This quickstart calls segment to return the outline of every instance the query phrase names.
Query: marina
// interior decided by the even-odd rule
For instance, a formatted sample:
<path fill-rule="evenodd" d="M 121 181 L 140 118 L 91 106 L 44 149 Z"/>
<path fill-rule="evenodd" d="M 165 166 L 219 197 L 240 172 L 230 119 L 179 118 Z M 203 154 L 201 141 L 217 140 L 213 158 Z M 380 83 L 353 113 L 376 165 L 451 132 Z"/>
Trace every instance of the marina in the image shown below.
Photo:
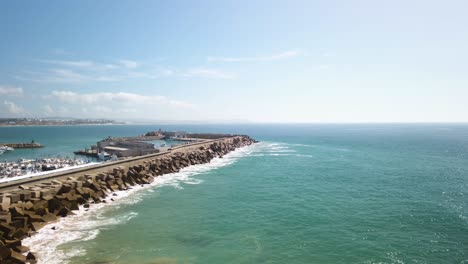
<path fill-rule="evenodd" d="M 34 159 L 36 160 L 28 159 L 21 159 L 15 162 L 0 162 L 0 181 L 11 178 L 15 177 L 28 175 L 32 175 L 43 172 L 53 171 L 59 169 L 67 168 L 82 165 L 90 162 L 88 162 L 81 159 L 52 158 L 51 158 L 46 158 L 42 159 Z"/>

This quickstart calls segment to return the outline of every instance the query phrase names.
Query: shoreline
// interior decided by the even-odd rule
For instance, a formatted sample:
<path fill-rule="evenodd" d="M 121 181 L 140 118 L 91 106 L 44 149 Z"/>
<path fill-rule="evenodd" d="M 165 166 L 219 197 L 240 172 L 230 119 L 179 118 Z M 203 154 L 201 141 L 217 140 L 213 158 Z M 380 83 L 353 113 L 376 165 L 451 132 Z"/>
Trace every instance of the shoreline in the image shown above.
<path fill-rule="evenodd" d="M 14 263 L 35 263 L 35 255 L 28 248 L 21 246 L 21 240 L 29 237 L 46 225 L 51 222 L 71 214 L 82 206 L 88 209 L 91 204 L 107 203 L 106 199 L 112 197 L 116 191 L 126 191 L 131 190 L 136 186 L 143 186 L 151 184 L 160 176 L 178 172 L 182 169 L 199 164 L 206 164 L 215 158 L 220 158 L 236 149 L 256 143 L 256 141 L 247 136 L 234 136 L 214 141 L 199 143 L 178 147 L 163 155 L 152 157 L 147 160 L 140 160 L 127 166 L 109 165 L 106 172 L 98 172 L 94 174 L 77 175 L 73 177 L 52 178 L 42 182 L 38 182 L 32 185 L 26 182 L 15 190 L 0 195 L 1 201 L 0 222 L 3 218 L 5 223 L 0 223 L 0 231 L 3 232 L 0 245 L 0 252 L 5 252 L 0 259 L 14 261 Z"/>

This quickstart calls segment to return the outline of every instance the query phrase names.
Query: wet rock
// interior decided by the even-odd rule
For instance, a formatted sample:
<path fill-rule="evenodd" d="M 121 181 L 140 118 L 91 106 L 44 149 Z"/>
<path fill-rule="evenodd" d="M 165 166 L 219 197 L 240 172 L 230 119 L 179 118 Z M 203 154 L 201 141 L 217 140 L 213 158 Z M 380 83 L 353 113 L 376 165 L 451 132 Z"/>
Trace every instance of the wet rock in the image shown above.
<path fill-rule="evenodd" d="M 29 251 L 30 249 L 28 247 L 24 246 L 19 246 L 14 249 L 14 250 L 20 253 L 24 253 Z"/>
<path fill-rule="evenodd" d="M 56 220 L 57 219 L 56 215 L 51 213 L 46 213 L 48 214 L 45 214 L 42 218 L 44 222 L 51 222 Z"/>
<path fill-rule="evenodd" d="M 26 263 L 26 256 L 22 255 L 22 254 L 15 251 L 11 251 L 11 256 L 9 258 L 13 263 L 17 263 L 21 264 Z"/>
<path fill-rule="evenodd" d="M 10 255 L 11 257 L 11 249 L 7 247 L 2 243 L 4 242 L 0 243 L 0 260 L 2 260 L 7 259 Z"/>
<path fill-rule="evenodd" d="M 34 222 L 31 224 L 33 231 L 37 232 L 38 231 L 42 228 L 44 227 L 45 223 L 38 222 Z"/>

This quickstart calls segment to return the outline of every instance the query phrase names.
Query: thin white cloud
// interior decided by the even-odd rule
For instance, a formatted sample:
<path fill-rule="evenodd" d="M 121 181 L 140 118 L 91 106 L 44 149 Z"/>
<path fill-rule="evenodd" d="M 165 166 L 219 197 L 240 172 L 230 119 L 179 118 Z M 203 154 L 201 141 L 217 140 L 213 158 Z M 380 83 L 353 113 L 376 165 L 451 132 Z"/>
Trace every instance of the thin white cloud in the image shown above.
<path fill-rule="evenodd" d="M 45 105 L 42 107 L 43 113 L 47 116 L 49 116 L 53 114 L 54 112 L 53 108 L 49 105 Z"/>
<path fill-rule="evenodd" d="M 170 76 L 175 74 L 174 70 L 166 69 L 159 69 L 158 72 L 159 75 L 166 76 Z"/>
<path fill-rule="evenodd" d="M 72 54 L 64 49 L 60 48 L 56 48 L 52 50 L 52 53 L 58 55 L 70 55 Z"/>
<path fill-rule="evenodd" d="M 183 73 L 182 72 L 182 76 L 189 77 L 209 78 L 218 79 L 231 79 L 235 77 L 234 75 L 226 73 L 217 69 L 203 68 L 193 68 L 195 69 L 190 69 Z"/>
<path fill-rule="evenodd" d="M 25 93 L 24 92 L 23 88 L 19 87 L 1 86 L 0 87 L 0 95 L 7 96 L 21 96 Z"/>
<path fill-rule="evenodd" d="M 93 93 L 82 93 L 82 94 L 70 91 L 54 91 L 49 95 L 45 98 L 52 98 L 57 99 L 62 102 L 72 104 L 100 104 L 104 107 L 106 104 L 125 105 L 136 105 L 140 104 L 147 105 L 160 105 L 182 107 L 192 107 L 191 104 L 183 101 L 173 100 L 168 98 L 164 96 L 160 96 L 154 95 L 150 96 L 133 93 L 121 92 L 113 93 L 109 92 Z"/>
<path fill-rule="evenodd" d="M 125 118 L 163 118 L 169 116 L 173 116 L 182 117 L 190 114 L 198 109 L 191 103 L 179 100 L 175 100 L 164 96 L 156 95 L 147 95 L 129 92 L 107 92 L 83 93 L 67 90 L 56 90 L 47 95 L 43 96 L 44 104 L 49 104 L 54 103 L 54 109 L 57 109 L 57 115 L 61 116 L 65 115 L 79 117 L 88 117 L 92 113 L 93 117 L 112 118 L 118 119 Z M 61 109 L 66 106 L 67 111 Z"/>
<path fill-rule="evenodd" d="M 119 60 L 119 63 L 123 65 L 124 67 L 128 68 L 133 69 L 138 67 L 140 63 L 135 61 L 129 60 Z"/>
<path fill-rule="evenodd" d="M 155 79 L 165 77 L 184 77 L 222 79 L 230 79 L 235 77 L 235 75 L 224 72 L 218 69 L 208 68 L 174 69 L 145 65 L 142 67 L 143 64 L 137 61 L 124 59 L 126 60 L 119 60 L 114 63 L 101 63 L 90 60 L 38 60 L 42 63 L 51 66 L 41 71 L 23 71 L 24 74 L 15 76 L 17 80 L 50 83 L 61 83 L 72 84 L 102 82 L 113 82 L 132 79 Z"/>
<path fill-rule="evenodd" d="M 79 71 L 73 69 L 61 68 L 55 69 L 50 69 L 46 71 L 42 72 L 26 71 L 27 77 L 21 76 L 16 76 L 16 79 L 26 81 L 40 82 L 49 83 L 66 83 L 73 84 L 87 82 L 105 82 L 118 81 L 126 77 L 124 76 L 105 74 L 98 74 Z"/>
<path fill-rule="evenodd" d="M 41 60 L 41 62 L 57 65 L 63 66 L 74 67 L 92 67 L 96 65 L 93 61 L 83 60 L 74 61 L 60 60 Z"/>
<path fill-rule="evenodd" d="M 280 53 L 267 56 L 244 57 L 208 57 L 207 60 L 211 62 L 250 62 L 267 61 L 271 61 L 288 59 L 300 56 L 302 52 L 298 50 L 289 50 Z"/>
<path fill-rule="evenodd" d="M 4 100 L 4 105 L 6 109 L 7 112 L 13 115 L 17 115 L 26 114 L 26 112 L 24 108 L 10 101 Z"/>
<path fill-rule="evenodd" d="M 50 71 L 51 75 L 49 76 L 44 77 L 48 79 L 45 79 L 52 82 L 81 82 L 87 79 L 87 77 L 81 74 L 71 70 L 65 69 L 51 69 Z"/>
<path fill-rule="evenodd" d="M 107 71 L 115 69 L 122 68 L 122 67 L 116 64 L 110 63 L 101 63 L 90 60 L 38 60 L 41 62 L 47 64 L 57 65 L 59 66 L 72 68 L 79 69 L 97 71 Z"/>

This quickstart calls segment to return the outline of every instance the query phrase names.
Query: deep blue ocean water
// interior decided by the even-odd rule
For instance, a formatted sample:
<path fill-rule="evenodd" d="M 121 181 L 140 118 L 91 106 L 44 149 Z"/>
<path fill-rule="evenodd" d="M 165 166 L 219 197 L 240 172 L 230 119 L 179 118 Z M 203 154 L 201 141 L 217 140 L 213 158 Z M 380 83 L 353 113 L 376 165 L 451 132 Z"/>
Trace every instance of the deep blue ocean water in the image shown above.
<path fill-rule="evenodd" d="M 454 124 L 259 125 L 243 125 L 111 126 L 45 127 L 22 127 L 0 128 L 0 141 L 29 141 L 33 139 L 44 144 L 47 148 L 31 151 L 23 150 L 4 155 L 0 159 L 54 155 L 71 156 L 73 150 L 86 147 L 107 136 L 130 136 L 157 129 L 182 130 L 193 132 L 222 132 L 248 134 L 261 142 L 253 146 L 242 149 L 206 165 L 191 167 L 179 173 L 160 177 L 152 186 L 120 194 L 117 201 L 81 212 L 54 225 L 57 230 L 46 228 L 26 242 L 39 253 L 43 263 L 288 263 L 468 263 L 468 125 Z"/>

